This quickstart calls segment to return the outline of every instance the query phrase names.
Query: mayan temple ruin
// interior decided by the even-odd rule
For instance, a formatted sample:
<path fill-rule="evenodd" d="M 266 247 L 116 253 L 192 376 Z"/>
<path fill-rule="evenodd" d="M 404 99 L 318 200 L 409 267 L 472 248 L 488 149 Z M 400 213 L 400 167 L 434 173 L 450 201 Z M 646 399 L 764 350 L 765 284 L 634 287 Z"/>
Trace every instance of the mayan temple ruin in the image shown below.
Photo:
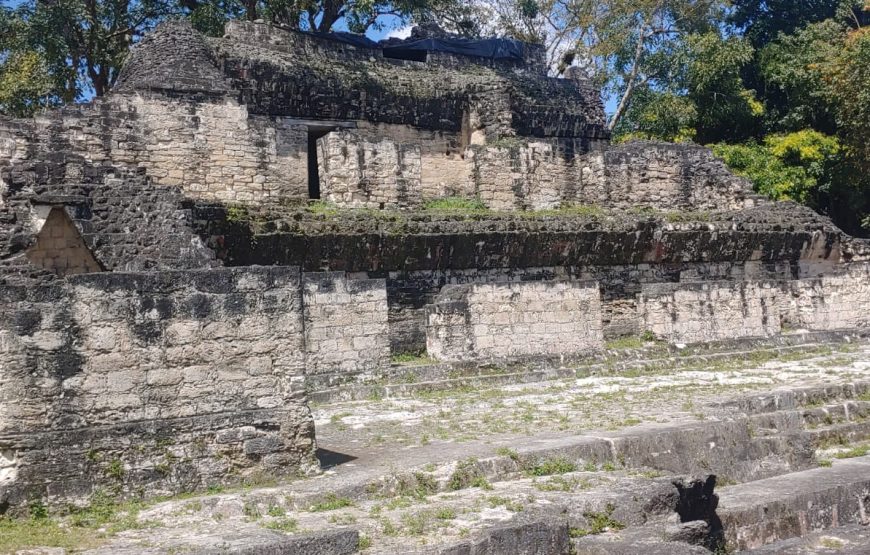
<path fill-rule="evenodd" d="M 0 511 L 14 519 L 43 511 L 60 519 L 93 514 L 99 500 L 112 514 L 82 534 L 81 546 L 25 553 L 153 554 L 162 553 L 304 554 L 407 553 L 458 555 L 870 553 L 870 242 L 848 236 L 828 219 L 797 203 L 767 201 L 703 146 L 640 141 L 612 145 L 599 92 L 582 72 L 548 77 L 542 48 L 507 39 L 461 40 L 434 27 L 417 27 L 410 38 L 377 42 L 348 34 L 319 35 L 231 20 L 220 38 L 202 36 L 185 21 L 165 21 L 135 45 L 111 94 L 23 119 L 0 117 Z"/>

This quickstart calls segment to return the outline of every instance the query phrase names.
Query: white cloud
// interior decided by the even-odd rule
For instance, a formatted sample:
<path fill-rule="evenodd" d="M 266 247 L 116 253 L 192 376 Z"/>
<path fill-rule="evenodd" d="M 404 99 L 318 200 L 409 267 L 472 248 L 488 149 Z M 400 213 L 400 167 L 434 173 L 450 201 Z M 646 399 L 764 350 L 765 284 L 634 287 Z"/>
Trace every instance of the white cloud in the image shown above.
<path fill-rule="evenodd" d="M 393 38 L 404 39 L 410 37 L 413 26 L 412 25 L 409 25 L 394 29 L 388 32 L 385 37 L 387 39 Z"/>

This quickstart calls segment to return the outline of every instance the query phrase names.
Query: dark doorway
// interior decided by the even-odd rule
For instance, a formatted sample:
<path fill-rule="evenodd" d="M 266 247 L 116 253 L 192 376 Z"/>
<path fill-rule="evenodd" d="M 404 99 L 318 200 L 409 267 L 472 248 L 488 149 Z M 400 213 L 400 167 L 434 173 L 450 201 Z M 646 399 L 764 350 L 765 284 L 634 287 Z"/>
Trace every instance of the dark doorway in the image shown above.
<path fill-rule="evenodd" d="M 318 157 L 317 140 L 333 130 L 330 128 L 323 128 L 308 126 L 308 144 L 307 157 L 308 179 L 308 190 L 310 199 L 321 199 L 320 188 L 320 180 L 318 162 Z"/>

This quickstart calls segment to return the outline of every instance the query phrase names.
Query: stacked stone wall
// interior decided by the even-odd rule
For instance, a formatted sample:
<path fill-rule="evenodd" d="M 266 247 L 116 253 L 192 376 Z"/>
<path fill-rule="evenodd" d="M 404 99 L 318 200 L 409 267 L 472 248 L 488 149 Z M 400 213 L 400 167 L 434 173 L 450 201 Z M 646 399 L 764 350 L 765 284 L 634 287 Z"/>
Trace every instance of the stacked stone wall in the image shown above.
<path fill-rule="evenodd" d="M 637 309 L 640 329 L 651 332 L 657 337 L 676 344 L 690 344 L 748 337 L 765 337 L 779 334 L 781 330 L 780 308 L 778 299 L 779 289 L 775 283 L 741 281 L 737 282 L 709 282 L 644 285 L 637 301 Z"/>
<path fill-rule="evenodd" d="M 792 327 L 814 330 L 834 330 L 864 328 L 870 327 L 870 265 L 863 263 L 852 266 L 840 274 L 789 282 L 784 291 L 783 313 L 785 323 Z"/>
<path fill-rule="evenodd" d="M 389 363 L 390 357 L 388 311 L 385 281 L 381 279 L 365 279 L 349 280 L 343 272 L 304 273 L 303 283 L 306 365 L 308 373 L 345 373 L 371 370 Z"/>
<path fill-rule="evenodd" d="M 351 131 L 335 131 L 328 134 L 318 140 L 318 158 L 321 198 L 340 206 L 379 209 L 387 206 L 401 208 L 418 207 L 421 203 L 421 154 L 419 145 L 398 143 L 392 140 L 368 141 Z"/>
<path fill-rule="evenodd" d="M 0 446 L 3 501 L 15 505 L 32 498 L 47 497 L 51 502 L 85 499 L 98 489 L 130 496 L 170 494 L 241 480 L 258 474 L 283 475 L 315 470 L 313 423 L 305 401 L 303 327 L 299 270 L 292 267 L 135 274 L 108 273 L 74 276 L 48 286 L 3 287 L 0 296 L 4 317 L 0 323 L 0 400 Z"/>
<path fill-rule="evenodd" d="M 636 141 L 591 152 L 583 157 L 575 200 L 580 203 L 629 208 L 639 206 L 646 206 L 666 210 L 739 210 L 770 202 L 752 192 L 751 184 L 744 178 L 734 175 L 707 147 L 643 141 Z"/>
<path fill-rule="evenodd" d="M 592 349 L 600 349 L 603 345 L 600 297 L 597 283 L 553 282 L 498 283 L 446 287 L 434 305 L 427 308 L 427 353 L 438 360 L 462 360 L 470 358 L 508 358 L 541 355 L 553 356 L 576 355 Z"/>

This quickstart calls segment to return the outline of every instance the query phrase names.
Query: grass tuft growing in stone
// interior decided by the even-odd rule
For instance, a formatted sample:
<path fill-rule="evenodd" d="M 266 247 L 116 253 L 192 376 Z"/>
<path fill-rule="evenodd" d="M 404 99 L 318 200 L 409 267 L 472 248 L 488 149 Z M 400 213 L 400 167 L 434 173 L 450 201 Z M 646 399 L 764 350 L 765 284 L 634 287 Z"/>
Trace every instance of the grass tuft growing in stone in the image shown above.
<path fill-rule="evenodd" d="M 600 534 L 609 531 L 618 531 L 624 529 L 626 525 L 612 518 L 615 508 L 612 504 L 608 504 L 604 512 L 584 512 L 583 515 L 587 520 L 588 524 L 588 528 L 571 528 L 569 532 L 570 536 L 574 538 Z"/>
<path fill-rule="evenodd" d="M 315 504 L 309 508 L 309 512 L 322 512 L 331 511 L 347 507 L 353 506 L 353 502 L 349 498 L 340 497 L 333 493 L 327 495 L 325 500 Z"/>
<path fill-rule="evenodd" d="M 298 523 L 295 519 L 289 518 L 281 518 L 276 520 L 270 521 L 264 524 L 264 527 L 268 529 L 288 533 L 295 533 L 298 529 Z"/>
<path fill-rule="evenodd" d="M 414 351 L 412 352 L 405 352 L 393 354 L 390 361 L 394 364 L 409 365 L 428 365 L 437 363 L 437 361 L 427 356 L 425 352 L 419 351 Z"/>
<path fill-rule="evenodd" d="M 856 446 L 851 448 L 846 451 L 840 452 L 835 454 L 834 457 L 838 459 L 844 459 L 860 457 L 866 456 L 870 451 L 870 446 L 866 445 Z"/>
<path fill-rule="evenodd" d="M 479 467 L 477 460 L 472 457 L 458 463 L 456 469 L 451 476 L 448 482 L 448 489 L 455 491 L 472 487 L 478 487 L 485 489 L 493 489 Z"/>
<path fill-rule="evenodd" d="M 434 212 L 469 213 L 486 213 L 490 211 L 480 199 L 475 198 L 455 197 L 456 196 L 430 200 L 424 203 L 424 210 Z"/>
<path fill-rule="evenodd" d="M 530 476 L 547 476 L 557 474 L 566 474 L 577 470 L 576 464 L 563 457 L 558 457 L 550 459 L 542 460 L 525 471 Z"/>

